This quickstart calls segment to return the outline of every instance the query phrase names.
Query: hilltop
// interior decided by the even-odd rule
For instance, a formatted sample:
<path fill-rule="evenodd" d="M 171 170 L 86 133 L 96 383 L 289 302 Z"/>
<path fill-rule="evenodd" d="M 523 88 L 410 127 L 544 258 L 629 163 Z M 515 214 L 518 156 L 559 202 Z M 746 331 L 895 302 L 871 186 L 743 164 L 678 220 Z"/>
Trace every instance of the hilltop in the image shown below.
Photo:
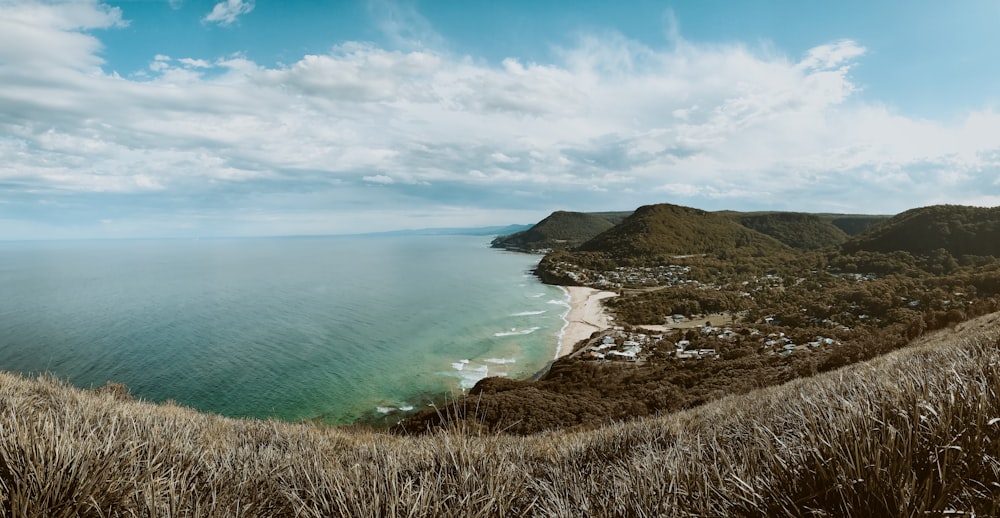
<path fill-rule="evenodd" d="M 636 212 L 596 212 L 592 213 L 557 211 L 529 228 L 497 237 L 492 243 L 493 247 L 516 251 L 534 253 L 562 250 L 601 251 L 620 257 L 653 256 L 669 254 L 719 253 L 721 249 L 739 253 L 756 248 L 754 254 L 767 253 L 774 246 L 753 233 L 746 233 L 723 220 L 728 219 L 747 229 L 768 236 L 790 248 L 810 250 L 839 245 L 889 217 L 883 216 L 832 214 L 813 214 L 790 212 L 744 212 L 728 211 L 710 212 L 666 203 L 639 208 Z"/>
<path fill-rule="evenodd" d="M 499 236 L 492 243 L 491 247 L 517 251 L 535 253 L 541 251 L 574 248 L 619 223 L 632 212 L 605 212 L 591 213 L 556 211 L 541 221 L 527 229 L 512 234 Z"/>
<path fill-rule="evenodd" d="M 614 258 L 635 260 L 659 258 L 664 256 L 706 254 L 717 256 L 736 254 L 756 256 L 782 252 L 786 247 L 773 238 L 747 228 L 720 214 L 669 204 L 642 206 L 618 225 L 600 234 L 578 247 L 579 252 L 600 252 Z"/>
<path fill-rule="evenodd" d="M 863 234 L 843 244 L 844 252 L 851 253 L 860 251 L 877 252 L 905 252 L 915 255 L 928 254 L 941 250 L 956 258 L 963 256 L 1000 256 L 1000 207 L 987 208 L 947 205 L 938 205 L 909 210 L 882 222 Z"/>
<path fill-rule="evenodd" d="M 993 315 L 922 339 L 916 345 L 865 364 L 763 390 L 754 390 L 688 411 L 603 426 L 589 431 L 560 431 L 528 437 L 478 433 L 474 422 L 425 436 L 400 436 L 321 426 L 223 418 L 169 405 L 156 405 L 132 400 L 120 385 L 86 392 L 51 379 L 29 379 L 0 372 L 0 514 L 7 516 L 243 516 L 247 517 L 502 516 L 897 516 L 954 514 L 996 516 L 1000 508 L 993 489 L 1000 483 L 1000 464 L 994 451 L 1000 435 L 998 315 Z"/>

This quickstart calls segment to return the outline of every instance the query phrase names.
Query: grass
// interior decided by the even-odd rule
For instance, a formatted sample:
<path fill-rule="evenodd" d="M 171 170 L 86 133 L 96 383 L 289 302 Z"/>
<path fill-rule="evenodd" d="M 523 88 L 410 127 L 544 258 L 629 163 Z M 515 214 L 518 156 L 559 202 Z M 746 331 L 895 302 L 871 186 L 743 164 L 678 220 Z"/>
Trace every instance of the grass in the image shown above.
<path fill-rule="evenodd" d="M 966 324 L 961 331 L 935 335 L 916 345 L 866 363 L 780 386 L 735 396 L 685 412 L 606 426 L 592 432 L 551 432 L 525 437 L 479 433 L 467 427 L 415 438 L 313 425 L 222 418 L 171 405 L 155 405 L 131 400 L 119 386 L 84 392 L 51 378 L 30 379 L 0 373 L 0 516 L 191 516 L 373 516 L 1000 516 L 1000 355 L 997 330 L 1000 317 L 993 315 Z"/>

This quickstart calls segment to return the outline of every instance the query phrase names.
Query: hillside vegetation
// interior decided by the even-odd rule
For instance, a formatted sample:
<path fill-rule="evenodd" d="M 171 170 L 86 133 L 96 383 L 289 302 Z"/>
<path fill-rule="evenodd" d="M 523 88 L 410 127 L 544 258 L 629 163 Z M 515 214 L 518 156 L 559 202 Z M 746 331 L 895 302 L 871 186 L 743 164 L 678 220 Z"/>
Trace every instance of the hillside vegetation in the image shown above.
<path fill-rule="evenodd" d="M 848 235 L 842 230 L 829 221 L 823 219 L 816 215 L 790 212 L 768 212 L 766 213 L 735 213 L 734 217 L 741 225 L 772 237 L 790 247 L 798 249 L 811 250 L 829 247 L 841 244 L 848 239 Z"/>
<path fill-rule="evenodd" d="M 492 243 L 492 247 L 517 251 L 532 252 L 574 248 L 604 231 L 611 228 L 632 213 L 628 212 L 583 213 L 579 212 L 557 211 L 526 230 L 508 235 L 497 237 Z"/>
<path fill-rule="evenodd" d="M 941 249 L 956 258 L 963 256 L 1000 256 L 1000 207 L 990 208 L 944 205 L 939 205 L 908 210 L 879 224 L 864 234 L 853 239 L 843 245 L 845 252 L 869 251 L 874 252 L 886 252 L 901 251 L 913 254 L 929 254 Z"/>
<path fill-rule="evenodd" d="M 0 373 L 0 516 L 93 517 L 122 516 L 362 517 L 387 516 L 850 516 L 997 515 L 1000 466 L 996 446 L 1000 440 L 1000 348 L 995 315 L 923 339 L 917 346 L 838 371 L 724 399 L 693 410 L 577 432 L 562 431 L 527 437 L 485 434 L 461 427 L 417 438 L 297 424 L 228 419 L 180 408 L 132 401 L 118 386 L 87 393 L 51 379 L 32 380 Z"/>
<path fill-rule="evenodd" d="M 773 238 L 747 228 L 720 214 L 669 204 L 660 204 L 640 207 L 620 224 L 598 235 L 580 246 L 578 250 L 586 252 L 600 252 L 617 259 L 642 260 L 678 255 L 709 254 L 716 256 L 735 254 L 757 256 L 782 252 L 786 247 Z"/>
<path fill-rule="evenodd" d="M 824 220 L 829 222 L 849 236 L 855 236 L 860 234 L 889 218 L 891 216 L 881 215 L 860 215 L 838 214 L 817 214 L 817 216 Z"/>

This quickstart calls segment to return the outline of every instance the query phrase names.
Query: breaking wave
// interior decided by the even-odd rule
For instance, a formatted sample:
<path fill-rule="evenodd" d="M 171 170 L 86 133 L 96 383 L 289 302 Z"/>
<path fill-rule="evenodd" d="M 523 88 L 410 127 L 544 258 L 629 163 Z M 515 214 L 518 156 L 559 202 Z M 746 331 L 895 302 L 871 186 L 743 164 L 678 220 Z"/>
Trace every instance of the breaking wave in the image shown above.
<path fill-rule="evenodd" d="M 533 327 L 525 329 L 519 330 L 513 327 L 510 331 L 494 333 L 494 337 L 503 337 L 521 335 L 525 335 L 530 334 L 541 328 L 538 327 Z"/>

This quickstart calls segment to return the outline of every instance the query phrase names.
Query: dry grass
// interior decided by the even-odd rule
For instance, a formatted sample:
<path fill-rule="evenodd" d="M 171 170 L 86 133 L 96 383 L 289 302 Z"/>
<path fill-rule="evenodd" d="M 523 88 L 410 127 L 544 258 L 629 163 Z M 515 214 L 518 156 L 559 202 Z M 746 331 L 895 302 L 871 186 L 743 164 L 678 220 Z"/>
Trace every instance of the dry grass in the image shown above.
<path fill-rule="evenodd" d="M 0 516 L 358 516 L 851 516 L 1000 515 L 1000 350 L 994 314 L 960 335 L 945 336 L 864 364 L 721 401 L 679 414 L 609 426 L 593 432 L 555 432 L 523 438 L 456 430 L 413 438 L 296 424 L 227 419 L 169 405 L 154 405 L 130 400 L 117 389 L 83 392 L 51 379 L 30 380 L 0 373 Z"/>

